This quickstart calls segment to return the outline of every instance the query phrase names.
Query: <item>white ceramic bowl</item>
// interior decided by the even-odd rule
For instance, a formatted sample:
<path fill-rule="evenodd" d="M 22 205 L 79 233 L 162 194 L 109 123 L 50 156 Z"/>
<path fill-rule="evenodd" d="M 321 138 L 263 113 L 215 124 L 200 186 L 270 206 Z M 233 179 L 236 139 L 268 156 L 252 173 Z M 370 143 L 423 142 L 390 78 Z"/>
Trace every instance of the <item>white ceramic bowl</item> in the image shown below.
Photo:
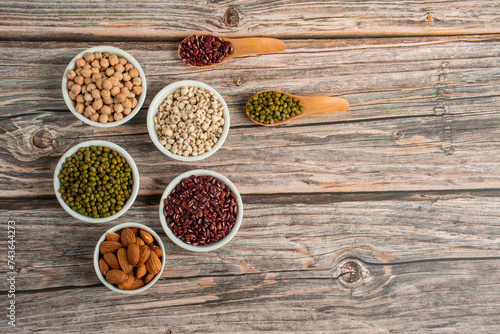
<path fill-rule="evenodd" d="M 212 87 L 202 82 L 190 80 L 185 80 L 172 83 L 161 90 L 153 99 L 148 110 L 147 121 L 147 126 L 150 137 L 157 148 L 163 153 L 169 157 L 176 160 L 188 162 L 197 161 L 207 158 L 213 154 L 222 146 L 228 135 L 230 126 L 230 117 L 228 108 L 226 103 L 220 94 Z M 196 157 L 192 156 L 185 157 L 180 155 L 174 154 L 168 150 L 159 142 L 159 138 L 154 128 L 154 118 L 157 114 L 160 106 L 169 94 L 173 94 L 178 89 L 183 86 L 191 86 L 205 89 L 213 93 L 217 97 L 224 107 L 224 122 L 223 131 L 219 139 L 212 149 L 212 150 Z"/>
<path fill-rule="evenodd" d="M 243 205 L 241 196 L 234 184 L 226 177 L 216 172 L 208 170 L 192 170 L 178 176 L 171 182 L 169 184 L 165 190 L 160 201 L 159 212 L 160 220 L 163 228 L 168 237 L 176 244 L 185 249 L 196 252 L 208 252 L 220 248 L 226 244 L 235 236 L 241 225 L 243 216 Z M 214 177 L 225 183 L 237 197 L 238 212 L 234 226 L 229 234 L 217 242 L 206 245 L 192 245 L 184 242 L 175 236 L 167 224 L 165 215 L 164 214 L 164 201 L 174 188 L 181 182 L 183 178 L 187 178 L 193 175 L 198 176 L 209 175 Z"/>
<path fill-rule="evenodd" d="M 104 223 L 116 219 L 125 213 L 132 205 L 135 200 L 139 190 L 139 185 L 140 181 L 138 169 L 132 157 L 121 147 L 111 142 L 98 140 L 89 141 L 83 142 L 69 149 L 60 159 L 55 169 L 54 176 L 54 188 L 57 199 L 64 210 L 74 217 L 85 222 L 94 223 Z M 60 192 L 59 194 L 60 182 L 58 176 L 62 169 L 62 165 L 66 160 L 66 158 L 77 152 L 80 147 L 88 147 L 90 146 L 100 146 L 107 147 L 118 152 L 120 156 L 126 159 L 132 171 L 134 182 L 131 195 L 120 211 L 110 217 L 98 218 L 87 217 L 71 209 L 62 198 Z"/>
<path fill-rule="evenodd" d="M 64 73 L 62 80 L 62 91 L 64 100 L 67 106 L 74 115 L 83 122 L 96 127 L 112 127 L 121 125 L 127 122 L 137 114 L 141 108 L 145 100 L 147 90 L 146 77 L 144 72 L 139 63 L 128 53 L 118 48 L 107 46 L 98 46 L 83 51 L 76 56 L 72 60 L 68 65 Z M 83 57 L 88 52 L 100 52 L 102 53 L 107 52 L 126 59 L 139 71 L 142 82 L 143 91 L 139 97 L 137 106 L 133 109 L 131 113 L 119 121 L 115 121 L 105 124 L 98 122 L 91 121 L 91 120 L 83 115 L 78 113 L 75 108 L 75 102 L 69 97 L 67 85 L 68 81 L 66 74 L 70 70 L 75 69 L 76 60 Z"/>
<path fill-rule="evenodd" d="M 150 228 L 144 225 L 137 223 L 123 223 L 113 227 L 104 233 L 101 237 L 97 243 L 94 253 L 94 268 L 98 277 L 104 285 L 113 291 L 125 294 L 134 294 L 142 292 L 148 289 L 155 284 L 155 282 L 159 279 L 163 272 L 165 264 L 166 254 L 164 246 L 160 238 L 156 232 Z M 162 250 L 163 254 L 161 258 L 162 266 L 161 270 L 149 283 L 142 287 L 134 290 L 125 290 L 119 289 L 114 285 L 108 282 L 102 274 L 99 267 L 100 251 L 100 244 L 105 240 L 106 234 L 112 232 L 117 233 L 123 229 L 128 227 L 129 228 L 136 227 L 140 229 L 144 230 L 150 233 L 156 240 L 159 246 Z"/>

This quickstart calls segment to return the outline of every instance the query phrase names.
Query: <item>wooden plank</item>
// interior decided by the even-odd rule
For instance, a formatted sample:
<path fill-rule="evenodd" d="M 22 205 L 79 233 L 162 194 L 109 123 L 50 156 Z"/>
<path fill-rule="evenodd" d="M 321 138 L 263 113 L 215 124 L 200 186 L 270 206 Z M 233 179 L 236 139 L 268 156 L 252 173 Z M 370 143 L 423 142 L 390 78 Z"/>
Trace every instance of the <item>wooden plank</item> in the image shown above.
<path fill-rule="evenodd" d="M 120 221 L 141 221 L 159 232 L 167 247 L 168 261 L 163 276 L 149 292 L 125 297 L 111 292 L 99 283 L 92 266 L 93 244 L 109 226 L 84 224 L 45 208 L 40 208 L 29 213 L 18 211 L 0 213 L 2 220 L 14 219 L 18 228 L 16 238 L 18 265 L 16 300 L 19 332 L 64 333 L 85 331 L 89 333 L 107 332 L 118 333 L 133 329 L 139 333 L 194 333 L 275 332 L 279 333 L 322 332 L 384 333 L 389 332 L 408 333 L 418 331 L 446 333 L 497 332 L 500 306 L 500 253 L 499 196 L 464 198 L 443 197 L 439 200 L 379 201 L 332 203 L 324 205 L 264 204 L 245 205 L 245 220 L 237 236 L 224 248 L 205 254 L 188 253 L 167 240 L 159 224 L 155 207 L 134 208 Z M 365 271 L 360 282 L 351 282 L 339 275 L 340 264 L 349 259 L 359 261 Z"/>
<path fill-rule="evenodd" d="M 101 1 L 68 3 L 55 0 L 32 1 L 0 2 L 0 39 L 79 40 L 154 40 L 179 39 L 193 33 L 205 32 L 236 37 L 252 35 L 257 36 L 261 35 L 285 38 L 306 37 L 311 38 L 326 37 L 396 36 L 444 35 L 500 33 L 500 19 L 498 13 L 498 4 L 494 1 L 451 1 L 402 3 L 398 1 L 370 2 L 348 1 L 245 1 L 241 0 L 228 2 L 212 1 L 186 3 L 182 1 L 146 1 L 139 3 L 131 1 L 113 2 Z"/>
<path fill-rule="evenodd" d="M 367 45 L 362 41 L 294 41 L 289 52 L 275 57 L 283 57 L 274 68 L 258 64 L 270 63 L 257 57 L 241 58 L 242 68 L 226 64 L 216 70 L 200 71 L 189 68 L 174 59 L 173 50 L 167 52 L 150 43 L 135 43 L 131 52 L 143 63 L 151 83 L 145 107 L 134 119 L 122 127 L 102 130 L 83 125 L 64 109 L 59 90 L 59 77 L 67 61 L 77 50 L 64 43 L 25 43 L 20 46 L 7 42 L 1 59 L 10 65 L 15 65 L 11 53 L 23 54 L 18 76 L 14 77 L 4 67 L 0 67 L 0 79 L 3 112 L 1 140 L 7 144 L 1 149 L 3 197 L 47 196 L 52 194 L 51 175 L 60 155 L 73 145 L 86 139 L 107 139 L 124 146 L 137 160 L 141 175 L 141 195 L 159 195 L 174 176 L 193 168 L 215 169 L 231 178 L 243 194 L 266 193 L 409 191 L 499 188 L 498 134 L 500 97 L 494 93 L 499 86 L 498 67 L 500 45 L 496 38 L 474 37 L 446 38 L 441 41 L 426 38 L 378 40 Z M 166 84 L 179 79 L 196 79 L 213 84 L 227 99 L 230 106 L 232 126 L 227 142 L 214 157 L 195 164 L 180 164 L 161 155 L 151 143 L 145 125 L 146 109 L 155 92 Z M 351 103 L 351 110 L 337 115 L 318 115 L 295 121 L 288 126 L 269 129 L 255 125 L 244 116 L 243 105 L 252 92 L 280 86 L 295 93 L 345 96 Z M 44 148 L 33 146 L 33 137 L 41 130 L 55 141 Z M 323 67 L 322 73 L 312 69 L 316 63 L 328 64 L 328 57 L 340 65 Z M 40 57 L 37 48 L 42 48 L 44 56 Z M 41 70 L 44 64 L 49 66 L 49 71 Z M 238 78 L 243 79 L 241 86 L 236 84 Z M 285 148 L 293 147 L 293 155 Z M 165 53 L 168 60 L 160 60 Z M 22 86 L 22 90 L 8 88 Z"/>
<path fill-rule="evenodd" d="M 500 196 L 440 195 L 428 197 L 423 194 L 412 199 L 396 199 L 314 203 L 316 195 L 309 195 L 309 201 L 296 202 L 267 201 L 263 203 L 249 204 L 244 197 L 244 218 L 242 227 L 235 238 L 222 249 L 204 254 L 197 254 L 186 251 L 173 244 L 166 236 L 159 221 L 157 205 L 133 206 L 120 220 L 101 225 L 81 223 L 58 208 L 41 208 L 0 212 L 2 220 L 16 220 L 16 236 L 19 290 L 65 289 L 69 287 L 92 286 L 99 283 L 93 269 L 92 258 L 95 244 L 102 234 L 114 224 L 125 222 L 141 222 L 154 229 L 163 239 L 168 256 L 164 279 L 263 274 L 270 272 L 285 273 L 289 271 L 315 276 L 331 275 L 339 262 L 346 258 L 356 258 L 366 263 L 377 264 L 393 264 L 419 261 L 438 260 L 469 259 L 477 258 L 500 259 L 500 224 Z M 0 272 L 6 272 L 5 266 Z"/>

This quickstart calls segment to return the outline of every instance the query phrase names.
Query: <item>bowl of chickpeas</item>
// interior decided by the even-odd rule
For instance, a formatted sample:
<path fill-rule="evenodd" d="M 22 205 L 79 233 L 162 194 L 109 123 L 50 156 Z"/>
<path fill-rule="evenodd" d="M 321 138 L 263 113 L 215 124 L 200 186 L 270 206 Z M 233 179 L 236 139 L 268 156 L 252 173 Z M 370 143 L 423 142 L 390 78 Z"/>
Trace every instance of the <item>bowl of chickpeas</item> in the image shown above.
<path fill-rule="evenodd" d="M 128 53 L 118 48 L 107 46 L 99 46 L 82 51 L 69 63 L 64 73 L 62 81 L 62 91 L 65 103 L 73 114 L 83 122 L 96 127 L 111 127 L 123 124 L 135 116 L 143 105 L 146 95 L 146 80 L 145 75 L 139 63 Z"/>

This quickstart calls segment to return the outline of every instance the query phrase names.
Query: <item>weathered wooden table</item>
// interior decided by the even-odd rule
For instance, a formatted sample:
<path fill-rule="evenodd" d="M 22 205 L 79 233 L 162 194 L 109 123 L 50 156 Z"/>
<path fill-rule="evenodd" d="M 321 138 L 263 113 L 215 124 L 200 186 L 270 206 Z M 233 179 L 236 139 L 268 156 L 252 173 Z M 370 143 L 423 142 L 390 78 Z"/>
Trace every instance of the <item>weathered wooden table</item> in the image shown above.
<path fill-rule="evenodd" d="M 1 219 L 3 230 L 1 241 L 2 333 L 420 333 L 499 333 L 500 327 L 500 4 L 496 1 L 191 1 L 120 1 L 45 1 L 0 1 Z M 132 208 L 120 219 L 101 225 L 82 223 L 64 212 L 54 197 L 52 178 L 57 159 L 73 145 L 88 139 L 106 139 L 123 146 L 137 162 L 141 177 L 140 193 Z M 175 246 L 162 231 L 158 216 L 159 199 L 166 185 L 178 174 L 197 168 L 211 169 L 229 177 L 242 193 L 245 213 L 242 227 L 234 239 L 222 249 L 205 254 L 195 254 Z M 78 52 L 95 45 L 112 45 L 128 51 L 141 63 L 148 80 L 148 94 L 142 111 L 124 126 L 102 130 L 81 123 L 69 112 L 63 101 L 60 86 L 65 66 Z M 184 79 L 200 80 L 215 87 L 229 103 L 232 127 L 224 146 L 209 159 L 190 164 L 171 160 L 157 150 L 149 138 L 145 122 L 147 109 L 154 95 L 167 84 Z M 95 244 L 104 231 L 121 222 L 141 222 L 159 232 L 169 253 L 165 271 L 156 285 L 145 293 L 131 296 L 119 295 L 102 286 L 94 271 L 92 257 Z M 277 128 L 259 127 L 246 117 L 243 106 L 252 93 L 266 89 L 282 89 L 296 94 L 339 96 L 351 101 L 350 111 L 306 117 Z M 266 36 L 285 40 L 285 53 L 236 59 L 203 71 L 188 67 L 177 58 L 176 48 L 183 37 L 201 31 L 229 37 Z M 15 273 L 9 275 L 8 222 L 15 222 Z M 7 324 L 14 312 L 16 328 Z M 7 296 L 13 286 L 16 296 Z"/>

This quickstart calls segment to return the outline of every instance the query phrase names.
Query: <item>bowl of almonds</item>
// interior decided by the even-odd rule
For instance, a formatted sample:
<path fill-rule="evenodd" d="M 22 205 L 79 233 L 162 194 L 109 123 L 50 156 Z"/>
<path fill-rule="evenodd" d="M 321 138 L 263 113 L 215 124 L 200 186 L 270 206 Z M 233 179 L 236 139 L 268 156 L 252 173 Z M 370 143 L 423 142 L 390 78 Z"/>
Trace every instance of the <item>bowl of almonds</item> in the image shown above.
<path fill-rule="evenodd" d="M 223 144 L 229 132 L 230 124 L 229 110 L 226 103 L 220 94 L 212 87 L 202 82 L 190 80 L 185 80 L 172 83 L 161 90 L 153 99 L 148 110 L 147 121 L 148 132 L 155 146 L 168 157 L 181 161 L 189 162 L 201 160 L 207 158 L 216 152 Z"/>
<path fill-rule="evenodd" d="M 164 269 L 166 254 L 163 244 L 156 232 L 144 225 L 136 223 L 122 223 L 108 230 L 99 240 L 96 246 L 94 254 L 94 267 L 97 275 L 103 284 L 113 291 L 126 294 L 133 294 L 142 292 L 154 285 L 161 275 Z"/>
<path fill-rule="evenodd" d="M 62 91 L 65 103 L 73 114 L 82 121 L 95 127 L 111 127 L 123 124 L 135 116 L 142 106 L 146 96 L 146 77 L 139 63 L 128 53 L 118 48 L 107 46 L 101 46 L 88 49 L 78 54 L 68 65 L 64 73 L 62 81 Z"/>

